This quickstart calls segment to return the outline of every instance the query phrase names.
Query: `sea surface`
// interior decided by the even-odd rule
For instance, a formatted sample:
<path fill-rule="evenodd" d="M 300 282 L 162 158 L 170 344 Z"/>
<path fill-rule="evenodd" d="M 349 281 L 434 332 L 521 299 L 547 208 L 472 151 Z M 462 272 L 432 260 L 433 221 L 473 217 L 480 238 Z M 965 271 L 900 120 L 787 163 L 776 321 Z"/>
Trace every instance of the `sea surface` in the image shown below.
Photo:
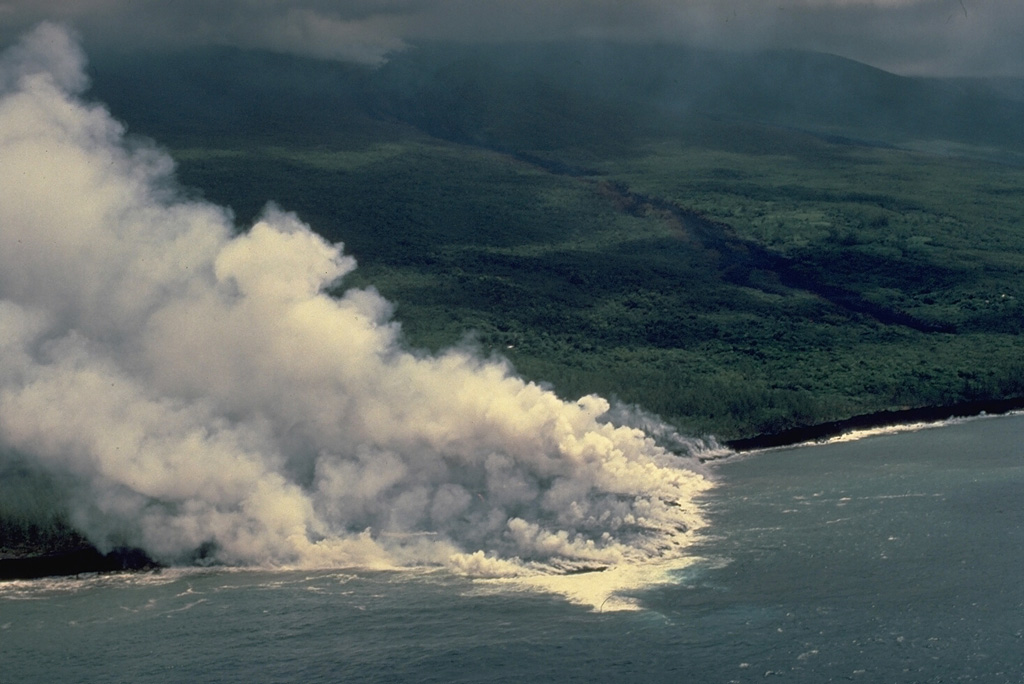
<path fill-rule="evenodd" d="M 556 593 L 513 583 L 474 580 L 435 570 L 390 572 L 188 569 L 0 584 L 0 682 L 629 682 L 921 682 L 1023 682 L 1024 671 L 1024 416 L 989 418 L 728 458 L 711 466 L 718 485 L 703 497 L 709 524 L 689 566 L 669 573 L 661 583 L 635 586 L 629 593 L 639 610 L 609 610 L 622 602 L 587 605 Z"/>

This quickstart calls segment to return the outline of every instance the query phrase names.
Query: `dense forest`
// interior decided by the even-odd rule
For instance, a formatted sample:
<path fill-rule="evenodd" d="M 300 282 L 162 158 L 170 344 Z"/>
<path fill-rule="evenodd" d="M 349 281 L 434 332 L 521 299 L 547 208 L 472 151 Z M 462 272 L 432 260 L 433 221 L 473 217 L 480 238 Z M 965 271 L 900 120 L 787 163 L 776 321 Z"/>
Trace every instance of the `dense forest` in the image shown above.
<path fill-rule="evenodd" d="M 429 45 L 398 54 L 378 69 L 228 49 L 132 58 L 98 54 L 92 64 L 93 91 L 133 133 L 171 149 L 186 190 L 232 208 L 241 231 L 273 200 L 357 257 L 360 268 L 337 288 L 374 286 L 393 302 L 409 346 L 430 351 L 459 343 L 508 358 L 523 376 L 549 384 L 566 399 L 596 392 L 651 411 L 686 432 L 731 440 L 878 411 L 1023 396 L 1024 256 L 1021 191 L 1024 186 L 1024 102 L 1002 83 L 901 77 L 833 56 L 792 52 L 748 54 L 587 44 L 485 47 Z"/>

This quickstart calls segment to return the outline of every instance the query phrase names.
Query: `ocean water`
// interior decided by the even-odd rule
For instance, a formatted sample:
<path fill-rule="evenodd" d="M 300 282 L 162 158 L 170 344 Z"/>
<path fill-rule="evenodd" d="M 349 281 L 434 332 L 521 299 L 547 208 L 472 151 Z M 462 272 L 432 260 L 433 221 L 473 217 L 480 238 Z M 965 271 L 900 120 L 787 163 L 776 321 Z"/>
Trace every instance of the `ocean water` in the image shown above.
<path fill-rule="evenodd" d="M 609 610 L 629 603 L 585 604 L 559 593 L 513 583 L 474 580 L 435 570 L 392 572 L 175 569 L 158 573 L 42 580 L 0 584 L 0 682 L 525 682 L 759 682 L 772 678 L 787 682 L 1023 682 L 1024 666 L 1024 416 L 1008 416 L 754 454 L 725 460 L 711 467 L 718 485 L 702 497 L 708 524 L 688 566 L 669 573 L 660 584 L 639 584 L 626 592 L 640 610 Z"/>

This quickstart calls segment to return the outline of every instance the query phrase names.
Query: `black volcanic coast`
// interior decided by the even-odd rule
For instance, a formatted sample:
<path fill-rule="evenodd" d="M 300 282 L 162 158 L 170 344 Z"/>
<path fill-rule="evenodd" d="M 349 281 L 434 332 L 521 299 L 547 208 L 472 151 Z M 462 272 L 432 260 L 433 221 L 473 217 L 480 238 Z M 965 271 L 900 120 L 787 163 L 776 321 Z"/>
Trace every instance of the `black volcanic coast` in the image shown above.
<path fill-rule="evenodd" d="M 0 581 L 35 579 L 50 576 L 68 576 L 92 573 L 102 573 L 153 570 L 159 568 L 143 551 L 136 549 L 120 549 L 103 554 L 90 545 L 84 544 L 58 551 L 46 552 L 23 548 L 17 555 L 0 551 Z"/>
<path fill-rule="evenodd" d="M 906 425 L 937 423 L 956 418 L 963 418 L 987 415 L 999 415 L 1024 410 L 1024 398 L 973 401 L 947 406 L 925 407 L 881 411 L 815 425 L 792 428 L 778 433 L 761 435 L 724 441 L 724 445 L 733 451 L 742 452 L 782 447 L 825 440 L 858 431 Z"/>

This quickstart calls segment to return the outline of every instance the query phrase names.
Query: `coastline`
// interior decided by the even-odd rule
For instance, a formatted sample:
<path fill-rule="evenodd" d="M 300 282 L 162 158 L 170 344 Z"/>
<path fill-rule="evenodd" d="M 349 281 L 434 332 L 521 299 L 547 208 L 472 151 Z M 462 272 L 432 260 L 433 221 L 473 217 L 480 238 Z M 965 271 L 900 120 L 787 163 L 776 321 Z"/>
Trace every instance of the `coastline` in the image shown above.
<path fill-rule="evenodd" d="M 839 420 L 788 429 L 783 431 L 724 441 L 721 445 L 735 452 L 740 453 L 822 441 L 840 436 L 854 431 L 867 430 L 919 423 L 936 423 L 955 418 L 965 418 L 986 415 L 1001 415 L 1024 409 L 1024 396 L 1005 399 L 978 400 L 941 406 L 931 406 L 873 412 Z"/>
<path fill-rule="evenodd" d="M 67 576 L 90 573 L 103 573 L 159 569 L 160 566 L 139 549 L 116 549 L 104 555 L 92 545 L 83 545 L 72 549 L 47 553 L 33 553 L 29 551 L 20 555 L 0 559 L 0 581 L 39 579 L 45 577 Z"/>
<path fill-rule="evenodd" d="M 1006 399 L 980 400 L 946 405 L 880 411 L 824 423 L 793 428 L 783 431 L 724 441 L 721 445 L 736 454 L 824 441 L 857 431 L 917 424 L 937 423 L 955 418 L 966 418 L 985 415 L 1001 415 L 1024 410 L 1024 396 Z M 155 570 L 161 568 L 140 549 L 122 548 L 104 554 L 91 545 L 78 543 L 63 549 L 0 549 L 0 581 L 28 580 L 54 576 L 68 576 L 91 573 Z"/>

